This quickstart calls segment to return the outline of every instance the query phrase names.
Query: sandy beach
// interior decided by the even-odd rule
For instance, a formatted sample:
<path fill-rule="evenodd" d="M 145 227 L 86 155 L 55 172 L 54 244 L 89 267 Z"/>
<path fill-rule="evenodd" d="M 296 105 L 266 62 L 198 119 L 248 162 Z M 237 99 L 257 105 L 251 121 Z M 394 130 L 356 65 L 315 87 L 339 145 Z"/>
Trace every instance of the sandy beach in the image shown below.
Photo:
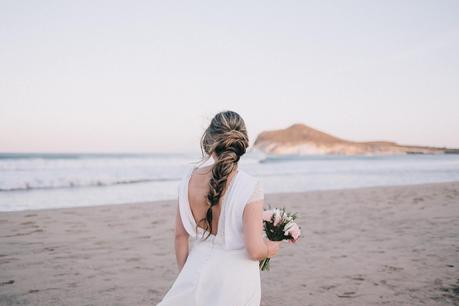
<path fill-rule="evenodd" d="M 285 207 L 299 213 L 298 222 L 302 227 L 303 237 L 296 245 L 284 244 L 279 256 L 271 260 L 271 272 L 262 272 L 262 305 L 459 305 L 459 182 L 404 186 L 378 187 L 313 192 L 266 194 L 265 206 Z M 156 305 L 175 279 L 177 272 L 173 243 L 175 208 L 176 201 L 158 201 L 158 202 L 0 213 L 0 305 Z"/>

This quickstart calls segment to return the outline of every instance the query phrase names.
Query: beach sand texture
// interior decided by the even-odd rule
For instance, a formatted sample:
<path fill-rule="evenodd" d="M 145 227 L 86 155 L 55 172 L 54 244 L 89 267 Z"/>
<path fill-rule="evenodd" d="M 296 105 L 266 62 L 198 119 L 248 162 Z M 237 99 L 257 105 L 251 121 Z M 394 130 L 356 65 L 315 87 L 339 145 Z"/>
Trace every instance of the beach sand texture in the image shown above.
<path fill-rule="evenodd" d="M 279 256 L 271 259 L 271 271 L 262 273 L 262 305 L 433 305 L 459 305 L 459 182 L 404 186 L 382 187 L 296 193 L 266 194 L 265 206 L 283 207 L 298 212 L 298 222 L 302 227 L 303 236 L 296 245 L 283 244 Z M 0 305 L 156 305 L 171 285 L 177 274 L 173 241 L 176 201 L 160 201 L 147 203 L 0 213 Z"/>

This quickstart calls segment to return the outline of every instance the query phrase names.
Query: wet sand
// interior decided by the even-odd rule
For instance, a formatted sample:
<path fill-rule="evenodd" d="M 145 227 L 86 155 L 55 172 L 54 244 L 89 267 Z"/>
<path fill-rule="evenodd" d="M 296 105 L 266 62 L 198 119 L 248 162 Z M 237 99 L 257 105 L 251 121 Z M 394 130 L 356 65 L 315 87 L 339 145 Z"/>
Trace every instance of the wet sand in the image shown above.
<path fill-rule="evenodd" d="M 284 244 L 279 255 L 271 260 L 271 271 L 262 273 L 262 305 L 454 305 L 459 305 L 459 182 L 407 186 L 379 187 L 297 193 L 266 194 L 265 204 L 298 212 L 298 223 L 302 226 L 303 236 L 297 245 Z M 159 202 L 0 213 L 0 305 L 156 305 L 177 276 L 173 241 L 176 201 L 157 201 Z"/>

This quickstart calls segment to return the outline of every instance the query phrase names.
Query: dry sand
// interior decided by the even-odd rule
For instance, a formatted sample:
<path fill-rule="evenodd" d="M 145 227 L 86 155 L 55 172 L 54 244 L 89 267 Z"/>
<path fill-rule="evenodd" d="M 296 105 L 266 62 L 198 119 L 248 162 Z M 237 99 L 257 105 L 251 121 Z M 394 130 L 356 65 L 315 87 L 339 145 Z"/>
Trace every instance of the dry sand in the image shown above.
<path fill-rule="evenodd" d="M 266 195 L 265 203 L 297 211 L 304 236 L 296 245 L 284 244 L 279 256 L 272 259 L 270 272 L 262 272 L 262 305 L 459 305 L 459 182 L 409 186 L 383 187 Z M 0 213 L 0 305 L 156 305 L 175 279 L 176 271 L 173 237 L 175 200 L 150 203 Z"/>

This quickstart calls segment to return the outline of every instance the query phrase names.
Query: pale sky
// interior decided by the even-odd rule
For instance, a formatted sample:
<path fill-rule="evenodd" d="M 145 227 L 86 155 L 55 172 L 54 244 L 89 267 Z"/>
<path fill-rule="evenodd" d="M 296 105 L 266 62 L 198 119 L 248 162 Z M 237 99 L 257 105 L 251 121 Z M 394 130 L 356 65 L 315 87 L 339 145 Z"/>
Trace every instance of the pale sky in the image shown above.
<path fill-rule="evenodd" d="M 300 122 L 342 138 L 359 141 L 388 140 L 406 144 L 459 147 L 459 1 L 363 1 L 0 1 L 0 152 L 174 152 L 198 150 L 201 133 L 216 112 L 228 109 L 238 112 L 246 122 L 251 143 L 260 131 L 281 128 Z"/>

